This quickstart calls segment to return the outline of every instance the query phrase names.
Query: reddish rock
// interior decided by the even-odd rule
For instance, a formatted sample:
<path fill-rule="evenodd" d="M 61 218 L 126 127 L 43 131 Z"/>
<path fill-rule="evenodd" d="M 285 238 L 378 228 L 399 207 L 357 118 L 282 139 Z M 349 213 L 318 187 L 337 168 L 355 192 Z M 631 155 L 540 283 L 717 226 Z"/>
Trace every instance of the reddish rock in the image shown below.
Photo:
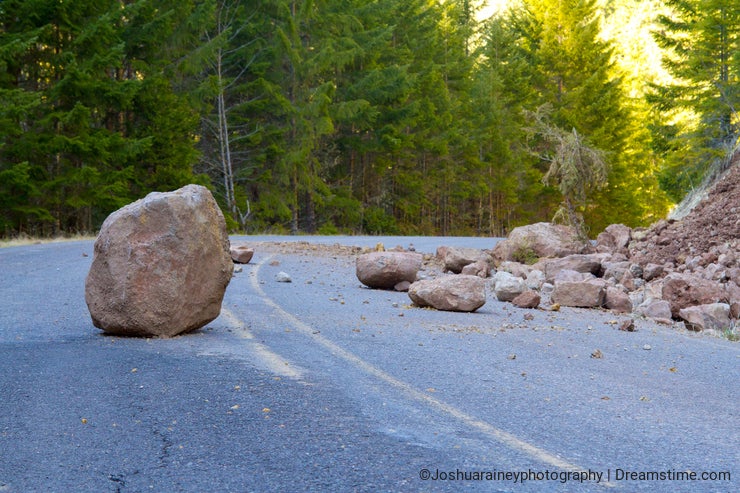
<path fill-rule="evenodd" d="M 437 249 L 437 255 L 444 263 L 445 271 L 456 273 L 461 273 L 464 267 L 470 264 L 479 263 L 489 265 L 490 260 L 490 256 L 482 250 L 470 248 L 452 247 L 443 246 Z"/>
<path fill-rule="evenodd" d="M 719 302 L 724 302 L 728 300 L 728 294 L 719 284 L 704 279 L 698 276 L 689 274 L 672 273 L 665 278 L 662 290 L 662 298 L 670 303 L 672 317 L 678 317 L 680 310 L 691 306 L 707 304 Z"/>
<path fill-rule="evenodd" d="M 254 249 L 246 246 L 247 245 L 232 245 L 230 248 L 230 254 L 232 259 L 234 263 L 245 264 L 249 263 L 253 257 L 254 253 Z"/>
<path fill-rule="evenodd" d="M 740 151 L 736 151 L 729 168 L 708 188 L 698 187 L 700 194 L 694 197 L 696 200 L 687 200 L 674 210 L 673 219 L 656 223 L 647 230 L 641 233 L 639 241 L 631 240 L 629 247 L 634 261 L 643 265 L 649 263 L 660 264 L 669 263 L 680 264 L 686 259 L 705 254 L 713 255 L 715 249 L 719 254 L 727 252 L 718 250 L 734 243 L 736 252 L 740 233 L 740 193 Z"/>
<path fill-rule="evenodd" d="M 663 323 L 670 323 L 672 316 L 669 302 L 659 299 L 650 298 L 642 303 L 636 310 L 636 312 L 641 314 L 646 317 Z"/>
<path fill-rule="evenodd" d="M 528 290 L 515 297 L 512 301 L 512 304 L 520 308 L 532 309 L 538 307 L 541 301 L 540 295 L 536 292 L 532 290 Z"/>
<path fill-rule="evenodd" d="M 207 324 L 219 315 L 225 290 L 231 278 L 234 266 L 229 252 L 229 243 L 224 217 L 208 189 L 195 185 L 190 185 L 173 192 L 153 193 L 111 214 L 104 222 L 94 247 L 94 258 L 86 280 L 85 297 L 94 325 L 107 333 L 134 336 L 152 336 L 169 337 L 195 330 Z"/>
<path fill-rule="evenodd" d="M 483 278 L 488 278 L 490 270 L 490 266 L 488 262 L 480 260 L 473 263 L 464 266 L 461 271 L 461 274 L 466 275 L 474 275 Z"/>
<path fill-rule="evenodd" d="M 432 307 L 439 310 L 467 312 L 473 312 L 486 303 L 485 281 L 477 276 L 459 275 L 439 277 L 435 279 L 423 280 L 412 283 L 408 292 L 409 298 L 419 307 Z"/>
<path fill-rule="evenodd" d="M 444 258 L 447 253 L 447 251 L 452 247 L 444 246 L 438 246 L 436 250 L 436 255 L 437 259 L 443 262 L 444 262 Z"/>
<path fill-rule="evenodd" d="M 580 281 L 564 280 L 556 280 L 553 292 L 551 296 L 552 302 L 562 306 L 581 307 L 601 307 L 604 303 L 606 287 L 606 282 L 602 279 L 594 278 L 592 275 L 592 278 Z"/>
<path fill-rule="evenodd" d="M 604 254 L 577 254 L 547 261 L 545 267 L 545 273 L 547 281 L 552 282 L 560 271 L 567 270 L 598 275 L 601 269 L 601 262 Z"/>
<path fill-rule="evenodd" d="M 633 309 L 633 305 L 629 296 L 625 291 L 616 287 L 610 287 L 606 287 L 604 306 L 609 309 L 617 313 L 631 313 Z"/>
<path fill-rule="evenodd" d="M 631 265 L 629 261 L 620 261 L 614 262 L 610 261 L 606 261 L 602 263 L 603 267 L 603 278 L 607 280 L 612 279 L 616 280 L 619 283 L 626 273 L 630 272 L 630 267 Z"/>
<path fill-rule="evenodd" d="M 558 272 L 553 281 L 554 283 L 563 282 L 582 282 L 596 278 L 593 274 L 574 271 L 574 270 L 565 269 Z"/>
<path fill-rule="evenodd" d="M 407 252 L 393 252 L 377 251 L 358 256 L 356 260 L 356 277 L 366 286 L 379 289 L 392 289 L 399 283 L 403 281 L 414 282 L 422 263 L 422 254 Z"/>
<path fill-rule="evenodd" d="M 740 286 L 734 281 L 729 281 L 725 286 L 726 290 L 728 294 L 728 299 L 730 306 L 730 317 L 736 319 L 740 318 Z"/>
<path fill-rule="evenodd" d="M 597 236 L 596 245 L 597 252 L 627 252 L 627 248 L 630 242 L 631 238 L 632 229 L 627 226 L 620 224 L 612 224 Z"/>

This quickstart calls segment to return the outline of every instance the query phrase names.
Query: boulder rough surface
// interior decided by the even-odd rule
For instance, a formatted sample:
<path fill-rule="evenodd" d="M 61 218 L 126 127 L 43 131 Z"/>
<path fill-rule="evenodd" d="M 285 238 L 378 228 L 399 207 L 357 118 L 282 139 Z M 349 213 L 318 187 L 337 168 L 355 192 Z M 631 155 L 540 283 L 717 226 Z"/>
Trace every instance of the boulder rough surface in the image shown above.
<path fill-rule="evenodd" d="M 416 280 L 417 274 L 421 267 L 423 258 L 421 254 L 409 252 L 400 252 L 378 251 L 361 255 L 356 258 L 356 276 L 363 284 L 371 288 L 382 289 L 393 289 L 398 284 L 404 281 L 412 283 Z"/>
<path fill-rule="evenodd" d="M 603 279 L 597 278 L 589 274 L 581 274 L 589 277 L 584 280 L 578 280 L 559 278 L 555 280 L 555 287 L 551 297 L 552 302 L 563 306 L 593 308 L 603 306 L 605 299 L 606 283 Z"/>
<path fill-rule="evenodd" d="M 491 257 L 485 252 L 479 249 L 460 247 L 452 247 L 442 246 L 437 249 L 437 257 L 444 262 L 445 270 L 456 274 L 461 273 L 464 268 L 469 265 L 478 263 L 479 267 L 479 272 L 483 267 L 481 266 L 488 266 Z"/>
<path fill-rule="evenodd" d="M 607 226 L 605 230 L 597 236 L 596 243 L 596 249 L 600 252 L 611 252 L 627 253 L 627 248 L 631 240 L 631 235 L 632 229 L 622 224 L 614 224 Z"/>
<path fill-rule="evenodd" d="M 693 306 L 681 309 L 679 313 L 680 318 L 684 320 L 686 327 L 690 330 L 700 331 L 707 330 L 723 331 L 728 329 L 731 323 L 730 318 L 730 305 L 723 303 L 706 304 Z"/>
<path fill-rule="evenodd" d="M 667 276 L 663 284 L 662 293 L 662 298 L 670 303 L 672 316 L 677 318 L 681 309 L 693 306 L 713 303 L 727 301 L 727 293 L 720 285 L 691 274 L 672 273 Z"/>
<path fill-rule="evenodd" d="M 486 300 L 485 281 L 477 276 L 459 274 L 418 281 L 411 284 L 408 291 L 409 298 L 418 306 L 434 308 L 438 310 L 465 312 L 473 312 L 485 304 Z"/>
<path fill-rule="evenodd" d="M 234 267 L 229 249 L 229 242 L 224 217 L 209 190 L 199 185 L 189 185 L 173 192 L 155 192 L 114 212 L 105 220 L 94 246 L 94 258 L 85 283 L 85 297 L 94 325 L 107 333 L 129 336 L 170 337 L 198 329 L 218 317 L 226 287 L 230 281 Z"/>
<path fill-rule="evenodd" d="M 541 301 L 541 297 L 540 294 L 533 290 L 528 290 L 515 297 L 512 301 L 513 305 L 519 307 L 517 308 L 533 309 L 538 307 Z"/>
<path fill-rule="evenodd" d="M 497 243 L 492 252 L 492 256 L 497 263 L 509 260 L 522 261 L 522 257 L 533 255 L 537 257 L 561 257 L 573 254 L 587 253 L 592 249 L 582 241 L 574 228 L 562 225 L 541 222 L 530 225 L 514 228 L 506 239 Z"/>
<path fill-rule="evenodd" d="M 602 256 L 595 254 L 575 254 L 560 258 L 549 260 L 545 262 L 545 274 L 548 282 L 552 282 L 560 271 L 566 270 L 570 270 L 582 273 L 598 274 L 601 268 L 601 264 Z"/>

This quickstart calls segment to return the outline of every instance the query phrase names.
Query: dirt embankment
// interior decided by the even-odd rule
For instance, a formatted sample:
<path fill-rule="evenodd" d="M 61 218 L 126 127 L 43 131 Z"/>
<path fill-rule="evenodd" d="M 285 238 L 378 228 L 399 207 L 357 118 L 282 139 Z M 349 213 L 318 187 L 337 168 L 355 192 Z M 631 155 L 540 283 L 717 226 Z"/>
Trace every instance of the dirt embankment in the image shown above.
<path fill-rule="evenodd" d="M 661 220 L 646 230 L 634 231 L 630 249 L 632 260 L 637 263 L 673 264 L 676 269 L 697 257 L 698 265 L 702 267 L 717 261 L 720 254 L 732 254 L 737 256 L 740 245 L 740 153 L 736 153 L 732 167 L 711 187 L 706 197 L 687 215 L 680 220 Z"/>

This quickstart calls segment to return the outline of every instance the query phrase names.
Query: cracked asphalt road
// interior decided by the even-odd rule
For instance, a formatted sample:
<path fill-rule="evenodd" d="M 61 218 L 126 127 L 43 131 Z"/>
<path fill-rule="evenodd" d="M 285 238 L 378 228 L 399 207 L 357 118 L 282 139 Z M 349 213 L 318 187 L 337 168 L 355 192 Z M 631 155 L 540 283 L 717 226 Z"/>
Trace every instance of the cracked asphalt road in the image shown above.
<path fill-rule="evenodd" d="M 410 307 L 406 294 L 363 289 L 354 275 L 354 259 L 327 249 L 316 251 L 261 244 L 251 264 L 243 266 L 228 288 L 221 317 L 194 334 L 163 340 L 106 337 L 92 326 L 84 301 L 84 278 L 91 262 L 92 241 L 0 248 L 0 492 L 279 491 L 481 491 L 504 492 L 555 491 L 645 491 L 728 492 L 738 490 L 740 455 L 739 344 L 639 321 L 635 333 L 616 331 L 614 314 L 586 310 L 533 311 L 533 320 L 523 320 L 524 311 L 491 299 L 474 314 L 447 313 Z M 431 252 L 441 244 L 491 247 L 490 240 L 457 238 L 235 237 L 232 241 L 305 241 L 367 246 L 414 243 L 417 250 Z M 676 474 L 730 472 L 730 478 L 688 481 L 618 478 L 625 471 Z M 575 481 L 568 471 L 602 473 L 602 481 Z M 274 282 L 278 271 L 290 273 L 293 283 Z M 520 472 L 551 476 L 521 482 Z M 604 357 L 590 357 L 597 348 Z"/>

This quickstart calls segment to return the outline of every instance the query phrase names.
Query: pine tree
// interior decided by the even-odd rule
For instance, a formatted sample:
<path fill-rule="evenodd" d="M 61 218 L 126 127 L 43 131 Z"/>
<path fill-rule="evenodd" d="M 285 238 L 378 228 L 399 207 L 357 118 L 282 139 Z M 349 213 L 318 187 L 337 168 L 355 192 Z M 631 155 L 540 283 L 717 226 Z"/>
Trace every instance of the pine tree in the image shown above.
<path fill-rule="evenodd" d="M 528 0 L 522 10 L 515 14 L 514 21 L 523 55 L 531 67 L 530 79 L 538 94 L 535 108 L 548 103 L 552 108 L 551 123 L 567 133 L 574 131 L 583 137 L 595 148 L 603 151 L 610 168 L 606 186 L 599 192 L 592 195 L 581 211 L 591 231 L 599 231 L 611 222 L 624 222 L 631 225 L 640 224 L 650 214 L 643 207 L 641 178 L 652 168 L 649 160 L 636 160 L 633 143 L 634 113 L 626 98 L 622 80 L 613 63 L 613 45 L 602 39 L 599 11 L 595 0 Z"/>
<path fill-rule="evenodd" d="M 657 126 L 658 137 L 663 138 L 668 152 L 666 169 L 662 181 L 675 198 L 679 199 L 691 187 L 697 185 L 708 166 L 717 156 L 724 155 L 737 139 L 739 122 L 740 90 L 740 0 L 666 0 L 668 11 L 658 17 L 659 30 L 655 32 L 656 41 L 665 49 L 664 65 L 675 79 L 674 83 L 656 87 L 651 100 L 660 107 L 662 120 L 685 122 Z M 680 117 L 687 114 L 696 116 L 690 119 Z"/>
<path fill-rule="evenodd" d="M 0 190 L 4 195 L 24 190 L 15 198 L 3 197 L 0 201 L 13 203 L 10 229 L 38 234 L 56 234 L 73 231 L 91 231 L 114 209 L 153 189 L 177 187 L 193 180 L 191 167 L 196 155 L 194 149 L 195 114 L 186 99 L 176 92 L 179 68 L 176 62 L 193 48 L 186 39 L 195 10 L 193 4 L 154 2 L 143 0 L 122 3 L 118 0 L 63 2 L 44 0 L 33 0 L 26 2 L 7 1 L 0 10 L 0 62 L 5 70 L 0 78 L 0 87 L 13 103 L 0 117 L 4 130 L 0 152 L 0 173 L 11 178 L 13 185 Z"/>
<path fill-rule="evenodd" d="M 541 183 L 544 170 L 537 167 L 538 163 L 526 150 L 524 129 L 526 125 L 523 109 L 537 104 L 537 94 L 531 82 L 532 72 L 527 54 L 518 43 L 520 33 L 512 26 L 511 12 L 488 19 L 479 56 L 480 61 L 475 72 L 470 114 L 473 118 L 473 140 L 477 143 L 479 158 L 483 166 L 482 177 L 485 194 L 480 205 L 483 222 L 482 231 L 495 236 L 505 236 L 511 228 L 529 222 L 546 219 L 547 212 L 555 208 L 557 202 Z"/>

